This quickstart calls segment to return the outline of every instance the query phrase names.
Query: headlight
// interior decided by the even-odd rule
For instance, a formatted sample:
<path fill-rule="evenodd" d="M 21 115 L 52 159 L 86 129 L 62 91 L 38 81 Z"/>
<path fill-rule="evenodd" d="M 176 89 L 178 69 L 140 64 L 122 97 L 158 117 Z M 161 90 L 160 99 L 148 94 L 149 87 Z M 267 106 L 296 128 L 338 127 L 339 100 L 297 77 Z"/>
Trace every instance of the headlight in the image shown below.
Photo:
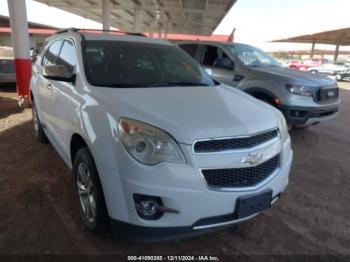
<path fill-rule="evenodd" d="M 130 119 L 122 118 L 119 122 L 118 129 L 119 135 L 124 146 L 130 155 L 140 162 L 146 165 L 155 165 L 161 162 L 172 162 L 185 163 L 185 159 L 181 150 L 173 138 L 166 132 L 160 129 L 145 123 Z"/>
<path fill-rule="evenodd" d="M 286 87 L 292 94 L 300 95 L 305 96 L 312 96 L 312 94 L 315 88 L 311 86 L 299 85 L 295 85 L 287 84 Z"/>
<path fill-rule="evenodd" d="M 288 127 L 284 116 L 279 110 L 275 109 L 276 114 L 278 121 L 278 125 L 280 132 L 281 137 L 284 142 L 289 136 L 288 129 Z"/>

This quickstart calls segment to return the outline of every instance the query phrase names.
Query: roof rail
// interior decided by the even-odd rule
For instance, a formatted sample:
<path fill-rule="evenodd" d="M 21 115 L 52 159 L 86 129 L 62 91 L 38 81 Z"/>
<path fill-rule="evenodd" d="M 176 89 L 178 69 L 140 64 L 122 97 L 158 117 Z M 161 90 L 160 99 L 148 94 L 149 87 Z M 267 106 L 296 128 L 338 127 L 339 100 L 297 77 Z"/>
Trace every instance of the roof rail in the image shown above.
<path fill-rule="evenodd" d="M 118 33 L 122 34 L 140 36 L 147 37 L 145 34 L 141 33 L 137 33 L 129 32 L 118 30 L 114 30 L 96 29 L 85 29 L 69 28 L 65 28 L 67 29 L 62 29 L 55 32 L 55 34 L 58 34 L 70 32 L 75 32 L 79 33 L 86 32 L 101 32 L 101 33 L 105 32 L 110 33 L 114 33 L 118 34 Z"/>
<path fill-rule="evenodd" d="M 119 30 L 114 30 L 98 29 L 75 29 L 79 32 L 100 32 L 104 33 L 102 32 L 113 33 L 118 33 L 122 34 L 131 35 L 147 37 L 145 34 L 141 33 L 136 33 L 130 32 Z"/>
<path fill-rule="evenodd" d="M 76 32 L 79 30 L 75 28 L 64 28 L 66 29 L 62 29 L 55 32 L 55 34 L 58 34 L 70 32 Z"/>

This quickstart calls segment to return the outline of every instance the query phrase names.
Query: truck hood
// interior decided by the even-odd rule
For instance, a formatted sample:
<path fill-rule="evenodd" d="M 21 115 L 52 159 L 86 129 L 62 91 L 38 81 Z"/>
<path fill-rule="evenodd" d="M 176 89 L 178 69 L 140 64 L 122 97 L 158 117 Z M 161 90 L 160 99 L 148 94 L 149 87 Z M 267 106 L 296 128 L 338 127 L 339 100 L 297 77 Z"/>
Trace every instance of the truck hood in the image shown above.
<path fill-rule="evenodd" d="M 261 73 L 263 73 L 266 77 L 266 74 L 270 74 L 273 77 L 288 81 L 289 83 L 294 84 L 303 84 L 316 87 L 335 84 L 335 80 L 332 79 L 328 77 L 317 74 L 313 74 L 313 73 L 286 68 L 280 67 L 255 67 L 250 69 L 256 72 Z"/>
<path fill-rule="evenodd" d="M 166 131 L 172 135 L 178 142 L 186 144 L 192 144 L 194 140 L 198 139 L 213 138 L 252 134 L 277 127 L 278 122 L 274 108 L 264 103 L 257 100 L 237 89 L 223 85 L 217 86 L 203 86 L 148 88 L 112 88 L 96 87 L 93 92 L 98 98 L 109 113 L 117 120 L 121 117 L 125 117 L 137 120 L 153 125 Z"/>

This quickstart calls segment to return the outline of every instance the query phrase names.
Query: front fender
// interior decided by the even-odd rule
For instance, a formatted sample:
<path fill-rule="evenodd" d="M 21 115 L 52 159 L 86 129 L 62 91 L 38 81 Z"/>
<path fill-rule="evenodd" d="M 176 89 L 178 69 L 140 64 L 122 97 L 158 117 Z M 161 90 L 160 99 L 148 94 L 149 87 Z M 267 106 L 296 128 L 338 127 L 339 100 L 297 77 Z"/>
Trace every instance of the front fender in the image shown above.
<path fill-rule="evenodd" d="M 124 167 L 132 161 L 125 150 L 119 139 L 118 132 L 118 117 L 108 110 L 107 106 L 98 102 L 91 93 L 78 97 L 83 100 L 76 102 L 76 106 L 72 120 L 72 137 L 74 133 L 79 134 L 86 142 L 92 154 L 97 165 L 115 169 L 120 169 Z"/>

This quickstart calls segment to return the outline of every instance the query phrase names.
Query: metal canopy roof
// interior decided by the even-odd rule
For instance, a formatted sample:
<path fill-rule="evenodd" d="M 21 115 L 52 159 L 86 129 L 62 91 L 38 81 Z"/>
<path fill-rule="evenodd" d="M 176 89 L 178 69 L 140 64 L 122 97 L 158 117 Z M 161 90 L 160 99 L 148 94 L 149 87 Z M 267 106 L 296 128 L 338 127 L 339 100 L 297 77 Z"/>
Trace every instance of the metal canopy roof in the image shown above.
<path fill-rule="evenodd" d="M 136 9 L 137 19 L 137 32 L 148 32 L 152 26 L 154 32 L 158 32 L 159 28 L 166 29 L 170 33 L 177 33 L 200 34 L 207 35 L 211 34 L 237 0 L 110 0 L 111 16 L 111 26 L 127 31 L 134 31 L 134 12 Z M 102 22 L 102 0 L 36 0 L 51 6 L 56 7 L 75 14 L 100 22 Z"/>
<path fill-rule="evenodd" d="M 340 29 L 322 32 L 313 34 L 305 35 L 272 41 L 273 42 L 287 42 L 308 43 L 318 43 L 322 44 L 343 45 L 350 45 L 350 28 L 342 28 L 344 29 Z"/>
<path fill-rule="evenodd" d="M 28 28 L 39 29 L 58 29 L 57 27 L 49 26 L 44 24 L 36 23 L 28 21 Z M 8 16 L 0 15 L 0 27 L 3 28 L 9 28 L 10 26 L 10 20 Z"/>

